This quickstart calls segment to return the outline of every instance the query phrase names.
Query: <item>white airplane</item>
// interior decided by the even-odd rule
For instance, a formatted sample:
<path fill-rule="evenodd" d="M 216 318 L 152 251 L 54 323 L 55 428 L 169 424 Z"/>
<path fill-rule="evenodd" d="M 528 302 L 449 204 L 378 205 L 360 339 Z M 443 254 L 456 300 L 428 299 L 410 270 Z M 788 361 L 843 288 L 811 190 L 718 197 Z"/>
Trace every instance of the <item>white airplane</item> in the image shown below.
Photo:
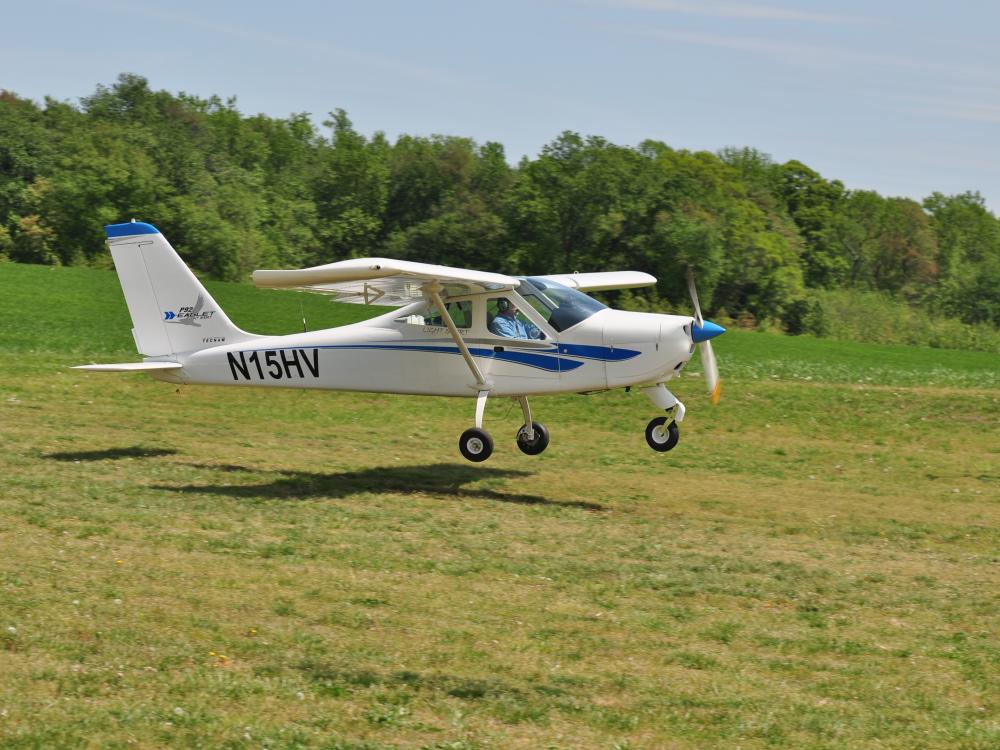
<path fill-rule="evenodd" d="M 719 400 L 720 382 L 710 340 L 726 329 L 702 319 L 692 277 L 688 276 L 695 317 L 611 310 L 583 291 L 633 288 L 655 284 L 655 277 L 636 271 L 520 277 L 382 258 L 352 259 L 299 270 L 257 270 L 252 276 L 257 287 L 294 289 L 328 294 L 340 301 L 388 306 L 394 309 L 364 322 L 329 329 L 278 336 L 255 335 L 235 326 L 154 225 L 135 221 L 105 226 L 108 242 L 134 327 L 132 333 L 143 362 L 81 365 L 76 370 L 143 372 L 168 383 L 303 388 L 476 398 L 475 423 L 460 436 L 459 450 L 470 461 L 483 461 L 493 453 L 493 439 L 482 427 L 487 397 L 512 397 L 520 403 L 524 421 L 515 438 L 519 449 L 530 456 L 543 452 L 550 441 L 547 428 L 533 420 L 527 397 L 559 393 L 588 393 L 637 386 L 666 414 L 652 419 L 646 429 L 646 441 L 653 450 L 668 451 L 676 445 L 686 408 L 664 385 L 686 365 L 698 343 L 712 404 Z"/>

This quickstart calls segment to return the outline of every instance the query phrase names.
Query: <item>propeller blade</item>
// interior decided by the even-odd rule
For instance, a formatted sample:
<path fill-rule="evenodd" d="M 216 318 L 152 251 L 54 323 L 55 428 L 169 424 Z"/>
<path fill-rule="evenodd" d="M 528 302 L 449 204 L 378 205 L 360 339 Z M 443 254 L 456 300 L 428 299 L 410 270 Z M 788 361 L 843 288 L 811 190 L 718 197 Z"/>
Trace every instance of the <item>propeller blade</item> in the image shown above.
<path fill-rule="evenodd" d="M 721 396 L 721 381 L 717 364 L 711 342 L 707 340 L 699 344 L 703 369 L 707 387 L 711 402 L 714 406 L 718 404 Z"/>
<path fill-rule="evenodd" d="M 703 370 L 710 399 L 713 406 L 717 405 L 721 396 L 721 382 L 717 363 L 710 339 L 725 332 L 725 329 L 711 322 L 706 322 L 703 318 L 698 297 L 692 268 L 688 265 L 687 272 L 687 282 L 694 309 L 694 326 L 691 331 L 693 341 L 699 344 Z"/>
<path fill-rule="evenodd" d="M 693 269 L 688 265 L 687 272 L 687 280 L 689 293 L 691 297 L 695 314 L 695 323 L 697 327 L 702 328 L 704 321 L 701 311 L 694 279 Z"/>

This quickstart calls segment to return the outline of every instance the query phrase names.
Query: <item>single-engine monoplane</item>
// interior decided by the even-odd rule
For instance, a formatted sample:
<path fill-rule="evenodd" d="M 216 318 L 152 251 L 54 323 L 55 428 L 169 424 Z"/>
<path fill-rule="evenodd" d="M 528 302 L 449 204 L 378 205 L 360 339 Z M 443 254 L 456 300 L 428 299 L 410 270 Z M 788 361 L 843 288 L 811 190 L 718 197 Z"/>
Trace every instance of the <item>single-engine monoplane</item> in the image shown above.
<path fill-rule="evenodd" d="M 619 388 L 639 387 L 664 414 L 651 419 L 644 434 L 649 447 L 666 452 L 677 444 L 685 407 L 664 385 L 680 373 L 698 345 L 711 402 L 717 403 L 721 386 L 710 340 L 726 329 L 702 318 L 692 275 L 688 274 L 694 317 L 612 310 L 584 292 L 642 287 L 656 283 L 654 276 L 636 271 L 564 274 L 522 277 L 385 258 L 358 258 L 297 270 L 257 270 L 252 275 L 256 286 L 324 293 L 338 301 L 390 307 L 389 311 L 365 321 L 329 329 L 276 336 L 257 335 L 243 331 L 231 321 L 154 225 L 134 221 L 106 226 L 107 239 L 133 325 L 132 333 L 142 362 L 81 365 L 77 370 L 143 372 L 168 383 L 302 388 L 475 398 L 475 422 L 460 437 L 459 450 L 470 461 L 485 461 L 493 452 L 493 439 L 483 427 L 485 405 L 489 397 L 511 397 L 520 404 L 524 419 L 515 439 L 520 450 L 529 455 L 541 454 L 549 444 L 549 430 L 533 418 L 527 397 L 560 393 L 590 393 Z"/>

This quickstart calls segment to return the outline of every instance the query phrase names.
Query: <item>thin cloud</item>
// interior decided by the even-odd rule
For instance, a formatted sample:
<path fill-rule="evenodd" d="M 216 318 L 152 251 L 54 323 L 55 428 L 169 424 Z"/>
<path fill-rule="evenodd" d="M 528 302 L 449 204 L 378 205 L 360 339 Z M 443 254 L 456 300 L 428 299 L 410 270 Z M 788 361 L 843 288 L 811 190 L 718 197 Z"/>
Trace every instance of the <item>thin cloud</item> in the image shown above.
<path fill-rule="evenodd" d="M 914 113 L 949 119 L 953 119 L 974 122 L 995 123 L 1000 124 L 1000 104 L 995 103 L 997 99 L 995 94 L 991 101 L 957 99 L 955 98 L 921 96 L 905 97 L 901 100 L 908 104 L 907 111 Z"/>
<path fill-rule="evenodd" d="M 272 32 L 259 31 L 228 23 L 214 23 L 200 16 L 133 3 L 120 3 L 113 0 L 92 0 L 88 5 L 96 9 L 118 13 L 128 13 L 154 20 L 182 25 L 195 29 L 274 48 L 289 50 L 306 55 L 317 60 L 329 62 L 332 57 L 358 65 L 381 70 L 405 78 L 435 85 L 458 86 L 468 85 L 469 82 L 457 76 L 396 61 L 385 57 L 360 53 L 330 44 L 318 43 L 305 39 Z"/>
<path fill-rule="evenodd" d="M 936 173 L 942 174 L 953 172 L 958 168 L 968 170 L 971 176 L 985 173 L 993 180 L 996 171 L 1000 164 L 1000 158 L 985 152 L 975 144 L 952 143 L 939 143 L 937 148 L 928 148 L 925 141 L 902 138 L 876 144 L 842 143 L 830 150 L 835 163 L 864 162 L 870 165 L 878 165 L 878 171 L 903 174 L 924 175 Z M 967 189 L 981 189 L 971 186 Z"/>
<path fill-rule="evenodd" d="M 819 24 L 847 24 L 870 23 L 875 19 L 859 16 L 854 16 L 818 13 L 777 6 L 741 3 L 705 2 L 685 2 L 681 0 L 592 0 L 589 4 L 598 4 L 618 8 L 721 18 L 814 23 Z"/>
<path fill-rule="evenodd" d="M 789 42 L 775 39 L 735 35 L 728 35 L 634 27 L 605 26 L 605 30 L 692 45 L 717 48 L 776 58 L 786 62 L 798 64 L 806 63 L 831 65 L 849 62 L 876 65 L 889 65 L 899 68 L 917 69 L 928 67 L 925 62 L 894 55 L 823 45 Z"/>

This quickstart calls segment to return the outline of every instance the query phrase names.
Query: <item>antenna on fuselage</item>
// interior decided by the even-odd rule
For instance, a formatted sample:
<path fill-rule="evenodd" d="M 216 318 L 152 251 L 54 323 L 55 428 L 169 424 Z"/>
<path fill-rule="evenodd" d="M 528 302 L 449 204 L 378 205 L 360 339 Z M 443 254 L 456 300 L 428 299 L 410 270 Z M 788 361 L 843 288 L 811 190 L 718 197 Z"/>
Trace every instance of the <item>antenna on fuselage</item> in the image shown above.
<path fill-rule="evenodd" d="M 304 311 L 304 306 L 301 294 L 299 298 L 300 300 L 300 310 L 302 319 L 303 327 L 303 332 L 307 332 L 307 328 L 306 319 Z"/>

